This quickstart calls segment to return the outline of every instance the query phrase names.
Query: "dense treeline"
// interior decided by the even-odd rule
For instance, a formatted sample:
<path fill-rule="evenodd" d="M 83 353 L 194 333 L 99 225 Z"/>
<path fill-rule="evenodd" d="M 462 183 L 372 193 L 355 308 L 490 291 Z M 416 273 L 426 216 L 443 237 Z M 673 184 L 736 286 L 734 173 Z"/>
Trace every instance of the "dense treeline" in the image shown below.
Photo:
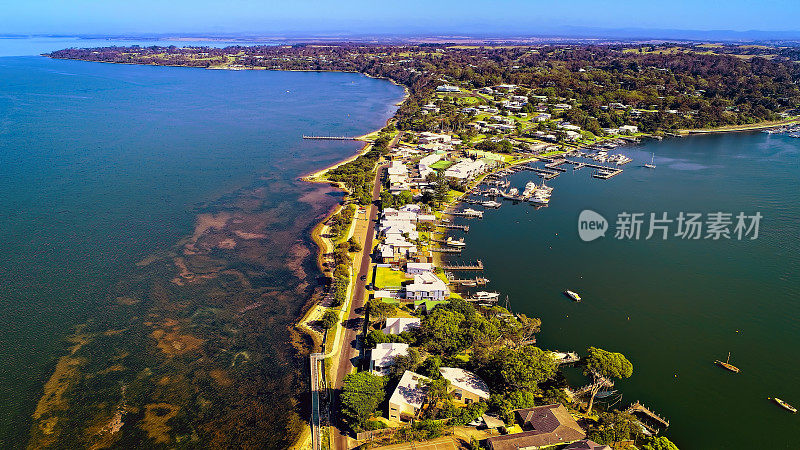
<path fill-rule="evenodd" d="M 419 106 L 428 100 L 436 86 L 445 81 L 471 89 L 507 83 L 532 87 L 531 95 L 546 96 L 548 102 L 567 101 L 574 107 L 572 120 L 581 125 L 612 127 L 623 123 L 636 124 L 646 132 L 750 123 L 777 119 L 779 113 L 800 106 L 800 66 L 797 62 L 800 52 L 793 48 L 730 46 L 657 45 L 472 47 L 360 45 L 338 45 L 312 45 L 209 48 L 145 47 L 112 47 L 93 49 L 70 49 L 53 52 L 52 57 L 111 62 L 209 67 L 230 64 L 245 67 L 287 70 L 353 71 L 391 79 L 408 87 L 411 95 L 397 113 L 397 124 L 400 129 L 429 130 L 451 130 L 463 124 L 465 117 L 453 109 L 433 118 L 421 114 Z M 612 103 L 626 105 L 620 112 L 602 108 Z"/>

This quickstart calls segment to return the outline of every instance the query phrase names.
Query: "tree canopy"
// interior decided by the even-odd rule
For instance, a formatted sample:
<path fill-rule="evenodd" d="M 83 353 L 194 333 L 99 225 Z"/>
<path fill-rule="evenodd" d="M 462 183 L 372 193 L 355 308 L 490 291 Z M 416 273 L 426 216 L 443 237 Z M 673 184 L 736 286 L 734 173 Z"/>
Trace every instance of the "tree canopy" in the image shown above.
<path fill-rule="evenodd" d="M 386 381 L 383 377 L 375 375 L 369 372 L 357 372 L 349 374 L 345 377 L 340 397 L 342 408 L 342 412 L 351 427 L 357 429 L 363 426 L 375 412 L 380 404 L 383 400 L 385 394 L 384 389 Z"/>

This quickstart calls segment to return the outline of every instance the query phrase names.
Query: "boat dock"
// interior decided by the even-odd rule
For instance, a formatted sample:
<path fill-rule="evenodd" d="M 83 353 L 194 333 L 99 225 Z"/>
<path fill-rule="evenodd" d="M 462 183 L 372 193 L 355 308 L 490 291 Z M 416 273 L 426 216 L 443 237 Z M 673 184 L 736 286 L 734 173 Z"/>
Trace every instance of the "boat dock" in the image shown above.
<path fill-rule="evenodd" d="M 356 140 L 356 138 L 354 137 L 338 136 L 311 136 L 303 135 L 302 137 L 303 139 L 318 140 Z"/>
<path fill-rule="evenodd" d="M 484 214 L 480 211 L 476 211 L 470 212 L 465 211 L 463 212 L 445 212 L 444 214 L 450 215 L 453 216 L 457 216 L 471 218 L 482 218 Z"/>
<path fill-rule="evenodd" d="M 446 271 L 474 271 L 483 270 L 484 268 L 483 264 L 481 260 L 477 260 L 477 262 L 473 264 L 468 263 L 460 265 L 445 265 L 441 268 Z"/>
<path fill-rule="evenodd" d="M 617 175 L 624 171 L 621 169 L 605 168 L 603 169 L 599 169 L 592 173 L 592 177 L 600 179 L 608 179 Z M 592 165 L 586 165 L 590 167 Z"/>
<path fill-rule="evenodd" d="M 452 278 L 448 277 L 448 281 L 453 284 L 464 285 L 474 286 L 481 285 L 486 285 L 489 281 L 489 279 L 482 277 L 476 277 L 472 279 L 460 279 Z"/>
<path fill-rule="evenodd" d="M 449 247 L 445 248 L 430 248 L 430 251 L 440 253 L 460 254 L 463 250 L 460 248 L 456 248 Z"/>
<path fill-rule="evenodd" d="M 432 238 L 428 239 L 433 242 L 446 245 L 452 247 L 463 247 L 467 245 L 463 241 L 451 241 L 449 242 L 446 240 Z M 456 244 L 452 243 L 454 242 L 458 243 Z"/>
<path fill-rule="evenodd" d="M 625 412 L 631 414 L 637 413 L 641 414 L 654 421 L 660 425 L 664 428 L 669 427 L 669 421 L 652 411 L 642 404 L 637 400 L 626 409 Z M 648 425 L 643 423 L 644 426 L 650 429 Z M 649 430 L 655 432 L 658 430 Z"/>
<path fill-rule="evenodd" d="M 453 229 L 462 230 L 460 231 L 468 232 L 469 230 L 469 226 L 467 225 L 448 224 L 446 223 L 436 223 L 435 226 L 440 228 Z"/>

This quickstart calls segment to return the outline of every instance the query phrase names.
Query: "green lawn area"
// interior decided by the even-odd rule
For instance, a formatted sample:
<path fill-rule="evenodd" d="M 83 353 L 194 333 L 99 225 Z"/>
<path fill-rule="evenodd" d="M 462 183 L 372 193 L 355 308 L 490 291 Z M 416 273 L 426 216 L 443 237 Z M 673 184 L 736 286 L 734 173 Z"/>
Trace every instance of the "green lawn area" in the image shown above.
<path fill-rule="evenodd" d="M 463 195 L 463 192 L 455 190 L 449 190 L 447 198 L 447 202 L 451 202 L 462 195 Z"/>
<path fill-rule="evenodd" d="M 429 167 L 435 170 L 445 170 L 454 164 L 452 161 L 443 160 L 439 160 Z"/>
<path fill-rule="evenodd" d="M 557 151 L 552 151 L 541 155 L 539 156 L 546 157 L 558 155 L 565 153 L 564 151 L 560 150 L 555 150 Z"/>
<path fill-rule="evenodd" d="M 408 280 L 404 272 L 386 267 L 377 267 L 375 271 L 375 279 L 373 280 L 375 287 L 379 289 L 394 288 L 400 288 L 403 282 Z"/>

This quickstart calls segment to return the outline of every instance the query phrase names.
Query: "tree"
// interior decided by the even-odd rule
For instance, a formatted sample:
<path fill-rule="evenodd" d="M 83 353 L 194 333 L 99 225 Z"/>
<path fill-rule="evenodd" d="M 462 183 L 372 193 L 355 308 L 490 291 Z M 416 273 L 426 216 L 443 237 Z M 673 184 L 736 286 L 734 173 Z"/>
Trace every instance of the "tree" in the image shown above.
<path fill-rule="evenodd" d="M 368 300 L 367 307 L 368 307 L 369 319 L 371 323 L 378 323 L 382 322 L 392 314 L 393 314 L 396 309 L 394 305 L 384 302 L 379 298 L 375 298 Z"/>
<path fill-rule="evenodd" d="M 515 349 L 502 348 L 493 355 L 491 364 L 497 372 L 498 379 L 504 383 L 506 388 L 511 390 L 522 389 L 535 390 L 539 382 L 549 379 L 555 375 L 557 366 L 550 353 L 532 345 L 528 345 Z"/>
<path fill-rule="evenodd" d="M 665 436 L 661 436 L 657 437 L 653 437 L 643 446 L 643 450 L 678 450 L 678 447 L 673 443 Z"/>
<path fill-rule="evenodd" d="M 384 389 L 386 381 L 383 377 L 367 372 L 358 372 L 349 374 L 345 377 L 340 397 L 342 409 L 342 413 L 352 428 L 361 428 L 375 412 L 378 407 L 383 400 L 385 394 Z"/>
<path fill-rule="evenodd" d="M 428 339 L 427 344 L 428 349 L 439 354 L 454 354 L 461 350 L 465 347 L 462 337 L 461 325 L 465 319 L 464 314 L 441 307 L 437 307 L 428 315 L 423 319 L 422 326 L 423 331 Z"/>
<path fill-rule="evenodd" d="M 507 423 L 514 423 L 514 410 L 533 407 L 535 406 L 535 397 L 532 392 L 525 390 L 515 390 L 508 393 L 492 395 L 490 399 L 490 404 L 492 408 L 498 411 L 501 419 Z"/>
<path fill-rule="evenodd" d="M 448 400 L 452 397 L 449 391 L 450 383 L 447 379 L 441 377 L 422 380 L 421 384 L 427 388 L 426 395 L 426 401 L 430 407 L 434 407 L 440 400 Z"/>
<path fill-rule="evenodd" d="M 323 315 L 320 322 L 323 328 L 327 330 L 335 326 L 339 321 L 339 316 L 332 310 L 327 310 Z"/>
<path fill-rule="evenodd" d="M 586 362 L 585 374 L 592 374 L 594 381 L 590 391 L 591 396 L 587 411 L 587 414 L 591 413 L 595 396 L 605 384 L 605 380 L 612 378 L 622 379 L 631 377 L 633 371 L 633 367 L 631 362 L 621 353 L 616 353 L 593 347 L 589 347 Z"/>
<path fill-rule="evenodd" d="M 417 348 L 410 347 L 406 355 L 398 355 L 394 357 L 391 368 L 390 374 L 394 377 L 398 379 L 408 370 L 415 371 L 422 361 L 422 356 Z"/>

